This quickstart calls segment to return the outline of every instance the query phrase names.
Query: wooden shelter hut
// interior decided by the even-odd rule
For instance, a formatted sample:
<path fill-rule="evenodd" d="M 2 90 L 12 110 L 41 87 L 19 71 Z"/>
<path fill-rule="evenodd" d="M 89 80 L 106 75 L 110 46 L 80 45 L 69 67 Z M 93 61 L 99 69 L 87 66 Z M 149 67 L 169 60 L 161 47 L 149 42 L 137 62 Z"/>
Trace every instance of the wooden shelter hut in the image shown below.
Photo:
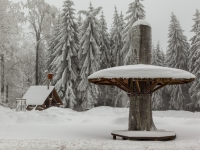
<path fill-rule="evenodd" d="M 183 84 L 189 83 L 195 80 L 195 76 L 194 75 L 186 71 L 178 69 L 150 65 L 151 63 L 151 28 L 148 22 L 143 20 L 139 20 L 133 25 L 132 44 L 133 51 L 135 51 L 135 56 L 133 56 L 137 59 L 137 65 L 122 66 L 105 69 L 94 73 L 88 77 L 89 82 L 99 85 L 113 85 L 123 90 L 127 93 L 130 98 L 129 117 L 129 123 L 127 131 L 113 131 L 111 134 L 113 135 L 113 139 L 116 139 L 116 136 L 122 137 L 124 139 L 161 140 L 170 140 L 176 138 L 176 133 L 169 131 L 158 131 L 153 122 L 151 102 L 152 93 L 168 85 Z M 152 131 L 150 132 L 144 132 L 146 131 Z"/>
<path fill-rule="evenodd" d="M 54 86 L 31 86 L 24 95 L 22 99 L 26 99 L 27 109 L 28 110 L 33 110 L 31 109 L 39 110 L 43 110 L 53 106 L 58 107 L 59 107 L 63 104 Z"/>

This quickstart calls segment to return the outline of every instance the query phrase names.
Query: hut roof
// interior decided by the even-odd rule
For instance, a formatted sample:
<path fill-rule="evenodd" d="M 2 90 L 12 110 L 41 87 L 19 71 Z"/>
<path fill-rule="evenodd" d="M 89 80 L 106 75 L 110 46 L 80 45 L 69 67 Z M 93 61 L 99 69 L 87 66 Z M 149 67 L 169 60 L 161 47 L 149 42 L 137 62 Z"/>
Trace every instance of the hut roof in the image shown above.
<path fill-rule="evenodd" d="M 139 65 L 134 65 L 120 66 L 106 69 L 98 71 L 89 76 L 88 79 L 103 78 L 111 79 L 112 78 L 125 78 L 144 79 L 150 79 L 161 78 L 165 78 L 170 79 L 168 78 L 175 79 L 194 79 L 195 77 L 194 75 L 186 71 L 179 69 L 165 67 L 149 65 L 137 64 Z"/>
<path fill-rule="evenodd" d="M 47 86 L 31 86 L 27 91 L 23 97 L 22 99 L 26 99 L 26 103 L 29 105 L 42 105 L 45 101 L 46 99 L 54 89 L 54 86 L 49 86 L 49 89 L 47 89 Z"/>

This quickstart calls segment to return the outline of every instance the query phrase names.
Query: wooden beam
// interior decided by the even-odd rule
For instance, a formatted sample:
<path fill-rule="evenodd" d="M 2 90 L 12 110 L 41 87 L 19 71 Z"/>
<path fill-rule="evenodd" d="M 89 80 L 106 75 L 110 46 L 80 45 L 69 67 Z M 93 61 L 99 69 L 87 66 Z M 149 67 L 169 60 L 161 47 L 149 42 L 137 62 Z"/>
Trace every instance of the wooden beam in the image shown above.
<path fill-rule="evenodd" d="M 113 84 L 109 83 L 98 83 L 98 85 L 107 85 L 111 86 Z M 94 82 L 94 84 L 95 84 L 95 83 Z"/>
<path fill-rule="evenodd" d="M 115 78 L 116 81 L 118 82 L 131 93 L 132 93 L 134 92 L 130 89 L 132 88 L 127 87 L 129 86 L 127 85 L 122 81 L 119 79 Z"/>
<path fill-rule="evenodd" d="M 94 84 L 97 84 L 108 80 L 105 79 L 102 79 L 98 81 L 93 81 Z"/>
<path fill-rule="evenodd" d="M 155 87 L 158 83 L 158 81 L 156 81 L 150 85 L 146 90 L 144 93 L 147 93 L 154 88 L 155 88 Z"/>
<path fill-rule="evenodd" d="M 106 80 L 113 85 L 114 85 L 123 90 L 126 91 L 123 87 L 120 86 L 116 83 L 108 79 Z"/>
<path fill-rule="evenodd" d="M 61 106 L 62 104 L 63 106 L 63 104 L 56 90 L 54 88 L 52 92 L 54 93 L 52 93 L 54 97 L 56 100 L 56 102 L 59 102 Z"/>
<path fill-rule="evenodd" d="M 167 85 L 171 83 L 172 82 L 167 82 L 169 83 L 164 83 L 164 84 L 154 89 L 152 92 L 154 92 Z"/>
<path fill-rule="evenodd" d="M 117 84 L 117 83 L 112 81 L 108 79 L 107 80 L 107 81 L 121 89 L 127 92 L 128 94 L 129 92 L 130 91 L 126 91 L 128 90 L 126 89 L 122 86 Z M 131 94 L 133 94 L 132 92 Z"/>
<path fill-rule="evenodd" d="M 139 93 L 141 93 L 140 85 L 139 84 L 138 80 L 134 81 L 136 82 L 136 86 Z"/>
<path fill-rule="evenodd" d="M 174 84 L 186 84 L 182 82 L 181 82 L 177 82 Z"/>
<path fill-rule="evenodd" d="M 156 78 L 153 80 L 160 80 L 159 83 L 165 84 L 167 82 L 172 82 L 169 84 L 183 84 L 188 83 L 194 81 L 193 77 L 192 79 L 178 79 L 164 78 Z M 94 78 L 92 79 L 88 79 L 88 81 L 96 84 L 101 84 L 110 85 L 106 83 L 101 83 L 104 82 L 106 78 Z M 152 79 L 148 78 L 141 78 L 143 79 L 137 78 L 133 78 L 131 79 L 135 81 L 136 79 L 138 82 L 143 81 L 148 81 Z M 173 82 L 170 81 L 173 80 Z M 124 80 L 126 80 L 125 78 Z"/>

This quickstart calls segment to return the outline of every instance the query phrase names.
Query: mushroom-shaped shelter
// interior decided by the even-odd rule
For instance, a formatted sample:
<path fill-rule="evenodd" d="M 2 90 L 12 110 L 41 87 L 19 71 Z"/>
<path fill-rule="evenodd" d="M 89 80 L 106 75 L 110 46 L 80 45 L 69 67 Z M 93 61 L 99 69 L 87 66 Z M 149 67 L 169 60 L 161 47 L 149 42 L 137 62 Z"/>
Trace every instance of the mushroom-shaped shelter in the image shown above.
<path fill-rule="evenodd" d="M 168 82 L 168 84 L 183 84 L 191 82 L 195 79 L 194 75 L 186 71 L 179 69 L 165 67 L 149 65 L 137 64 L 139 65 L 134 65 L 120 66 L 101 70 L 94 73 L 88 77 L 88 80 L 93 83 L 97 84 L 101 84 L 108 85 L 113 84 L 110 82 L 114 82 L 118 80 L 115 79 L 119 79 L 122 81 L 127 84 L 128 83 L 128 79 L 131 78 L 137 80 L 143 80 L 143 81 L 151 79 L 151 81 L 157 81 L 158 84 L 163 84 Z"/>
<path fill-rule="evenodd" d="M 186 71 L 178 69 L 149 65 L 137 64 L 139 65 L 132 65 L 115 67 L 102 70 L 98 71 L 94 73 L 88 77 L 89 82 L 100 85 L 114 85 L 127 92 L 130 97 L 129 126 L 129 131 L 153 131 L 157 130 L 153 122 L 152 116 L 151 101 L 151 97 L 152 93 L 161 88 L 167 85 L 184 84 L 192 82 L 195 78 L 194 75 Z M 155 137 L 157 139 L 171 139 L 175 138 L 175 133 L 172 133 L 170 137 L 168 132 L 167 136 L 159 136 L 159 138 Z M 116 136 L 120 136 L 118 131 L 117 134 L 112 133 L 114 139 Z M 136 137 L 141 140 L 142 138 L 146 139 L 146 137 Z M 124 135 L 121 135 L 122 138 L 127 137 Z M 132 139 L 136 139 L 133 135 Z M 127 136 L 130 140 L 132 138 Z M 123 134 L 127 134 L 124 131 Z"/>
<path fill-rule="evenodd" d="M 178 84 L 185 84 L 194 81 L 195 77 L 194 75 L 186 71 L 178 69 L 172 68 L 164 67 L 149 65 L 137 64 L 139 65 L 132 65 L 115 67 L 102 70 L 98 71 L 94 73 L 88 77 L 89 82 L 96 84 L 103 85 L 114 85 L 132 95 L 149 94 L 151 94 L 157 90 L 167 85 Z M 131 89 L 130 87 L 130 83 L 131 81 L 136 84 L 135 89 Z"/>

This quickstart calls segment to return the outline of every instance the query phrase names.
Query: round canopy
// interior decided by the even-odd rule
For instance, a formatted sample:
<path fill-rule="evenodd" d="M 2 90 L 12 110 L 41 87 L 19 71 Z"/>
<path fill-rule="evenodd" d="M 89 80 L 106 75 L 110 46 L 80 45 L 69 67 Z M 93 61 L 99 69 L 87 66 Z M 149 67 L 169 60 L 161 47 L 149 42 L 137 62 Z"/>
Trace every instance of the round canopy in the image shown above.
<path fill-rule="evenodd" d="M 131 92 L 133 91 L 129 88 L 128 83 L 130 80 L 134 81 L 137 87 L 139 92 L 140 92 L 140 83 L 145 82 L 151 82 L 149 87 L 147 87 L 145 91 L 142 93 L 153 92 L 167 85 L 178 84 L 185 84 L 194 81 L 195 77 L 194 75 L 184 70 L 171 68 L 158 66 L 148 65 L 139 64 L 137 65 L 132 65 L 115 67 L 102 70 L 98 71 L 94 73 L 88 77 L 89 82 L 96 84 L 103 85 L 114 85 L 118 87 L 127 92 Z M 159 87 L 157 86 L 160 85 Z"/>

